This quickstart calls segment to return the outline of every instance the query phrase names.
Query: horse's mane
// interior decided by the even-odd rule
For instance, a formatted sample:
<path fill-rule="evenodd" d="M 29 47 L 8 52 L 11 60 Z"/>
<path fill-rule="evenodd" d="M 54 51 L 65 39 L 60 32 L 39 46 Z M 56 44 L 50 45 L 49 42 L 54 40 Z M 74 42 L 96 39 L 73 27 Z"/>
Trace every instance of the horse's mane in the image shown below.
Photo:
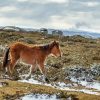
<path fill-rule="evenodd" d="M 39 46 L 40 48 L 41 49 L 45 51 L 47 50 L 51 50 L 54 46 L 58 46 L 60 44 L 57 42 L 53 42 L 45 45 Z"/>
<path fill-rule="evenodd" d="M 39 46 L 40 49 L 44 51 L 51 49 L 50 48 L 50 44 L 46 44 L 46 45 Z"/>

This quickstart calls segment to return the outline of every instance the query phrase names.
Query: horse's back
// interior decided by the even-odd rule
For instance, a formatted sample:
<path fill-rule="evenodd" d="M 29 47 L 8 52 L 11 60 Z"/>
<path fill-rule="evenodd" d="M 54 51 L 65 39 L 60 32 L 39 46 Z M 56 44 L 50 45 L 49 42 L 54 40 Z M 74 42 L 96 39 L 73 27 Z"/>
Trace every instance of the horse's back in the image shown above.
<path fill-rule="evenodd" d="M 36 59 L 36 55 L 35 57 L 37 49 L 36 48 L 38 47 L 33 46 L 32 48 L 32 46 L 21 43 L 17 42 L 19 43 L 16 43 L 12 44 L 10 48 L 12 50 L 10 50 L 12 55 L 18 56 L 18 58 L 19 58 L 24 62 L 28 63 L 32 63 L 33 60 Z"/>

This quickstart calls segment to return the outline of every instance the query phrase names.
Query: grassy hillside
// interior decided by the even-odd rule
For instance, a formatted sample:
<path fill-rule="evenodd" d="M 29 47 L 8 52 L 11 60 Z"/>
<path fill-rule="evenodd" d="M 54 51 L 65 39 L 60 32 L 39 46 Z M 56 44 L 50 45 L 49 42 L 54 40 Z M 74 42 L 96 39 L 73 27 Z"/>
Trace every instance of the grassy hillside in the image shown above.
<path fill-rule="evenodd" d="M 47 58 L 46 62 L 48 77 L 50 78 L 54 76 L 56 76 L 56 79 L 51 79 L 51 81 L 61 81 L 68 82 L 68 80 L 65 80 L 65 69 L 70 67 L 71 66 L 82 66 L 85 68 L 89 68 L 94 64 L 100 64 L 100 39 L 96 39 L 86 38 L 78 35 L 76 36 L 64 36 L 60 37 L 58 36 L 46 35 L 39 33 L 31 32 L 33 33 L 14 32 L 0 31 L 0 68 L 2 65 L 2 60 L 4 53 L 6 47 L 7 47 L 13 43 L 18 41 L 30 44 L 47 44 L 54 40 L 55 40 L 59 41 L 62 54 L 62 57 L 57 59 L 58 58 L 51 57 L 51 56 Z M 72 96 L 73 98 L 73 100 L 100 100 L 99 96 L 93 95 L 77 92 L 73 92 L 58 90 L 50 87 L 38 85 L 33 85 L 25 83 L 23 83 L 15 81 L 3 80 L 1 78 L 1 81 L 7 82 L 8 85 L 4 86 L 5 87 L 0 87 L 0 100 L 2 100 L 5 98 L 6 98 L 5 100 L 14 100 L 19 96 L 23 95 L 26 93 L 31 93 L 31 92 L 52 94 L 57 93 L 59 92 L 61 97 Z M 15 77 L 16 76 L 24 74 L 29 71 L 29 68 L 22 64 L 17 64 L 16 68 L 21 70 L 19 70 L 19 72 L 15 73 Z M 100 77 L 97 77 L 98 80 L 100 80 Z M 0 74 L 2 74 L 2 71 L 0 71 Z M 36 72 L 39 74 L 40 74 L 40 72 Z"/>
<path fill-rule="evenodd" d="M 18 41 L 27 43 L 32 44 L 45 44 L 49 43 L 54 40 L 56 40 L 60 42 L 60 45 L 63 57 L 62 55 L 62 57 L 59 61 L 59 59 L 53 59 L 54 63 L 51 61 L 47 62 L 47 63 L 52 62 L 54 64 L 56 61 L 56 64 L 60 65 L 60 63 L 63 68 L 63 66 L 76 65 L 86 66 L 85 67 L 92 65 L 90 64 L 99 63 L 100 63 L 100 39 L 92 39 L 83 37 L 78 35 L 76 36 L 66 36 L 60 37 L 49 35 L 44 35 L 40 33 L 23 33 L 11 32 L 7 32 L 1 31 L 0 34 L 0 44 L 4 46 L 6 45 L 6 46 L 13 43 L 14 42 Z M 48 59 L 50 60 L 50 58 Z M 2 55 L 2 52 L 1 53 Z"/>

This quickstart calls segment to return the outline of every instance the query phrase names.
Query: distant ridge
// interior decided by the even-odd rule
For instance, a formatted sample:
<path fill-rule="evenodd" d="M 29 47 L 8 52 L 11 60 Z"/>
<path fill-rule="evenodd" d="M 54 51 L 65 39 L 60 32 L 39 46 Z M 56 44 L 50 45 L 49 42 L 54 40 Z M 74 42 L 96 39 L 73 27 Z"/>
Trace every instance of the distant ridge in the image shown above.
<path fill-rule="evenodd" d="M 68 36 L 79 35 L 89 38 L 100 38 L 100 33 L 87 31 L 79 30 L 72 30 L 68 29 L 70 30 L 67 29 L 65 30 L 61 30 L 63 33 L 63 35 Z M 49 34 L 51 34 L 54 29 L 48 29 Z"/>
<path fill-rule="evenodd" d="M 88 31 L 78 30 L 72 30 L 68 29 L 70 30 L 67 29 L 65 30 L 61 30 L 63 33 L 63 35 L 68 36 L 79 35 L 89 38 L 100 38 L 100 33 L 94 32 L 90 31 L 92 32 Z M 19 32 L 19 31 L 26 32 L 39 32 L 40 30 L 41 29 L 27 28 L 22 28 L 14 26 L 2 26 L 1 25 L 0 30 L 5 30 L 3 31 L 8 30 Z M 56 30 L 60 30 L 58 29 L 46 29 L 48 30 L 48 34 L 52 34 L 52 31 Z"/>

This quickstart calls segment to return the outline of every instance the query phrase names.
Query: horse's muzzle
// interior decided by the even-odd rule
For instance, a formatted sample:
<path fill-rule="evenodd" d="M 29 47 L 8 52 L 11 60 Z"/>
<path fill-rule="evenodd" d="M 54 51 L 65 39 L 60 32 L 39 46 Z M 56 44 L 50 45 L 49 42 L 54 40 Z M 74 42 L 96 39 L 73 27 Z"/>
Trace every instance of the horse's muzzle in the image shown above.
<path fill-rule="evenodd" d="M 62 56 L 62 54 L 59 54 L 58 57 L 61 58 Z"/>
<path fill-rule="evenodd" d="M 62 56 L 63 55 L 59 55 L 60 59 Z"/>

